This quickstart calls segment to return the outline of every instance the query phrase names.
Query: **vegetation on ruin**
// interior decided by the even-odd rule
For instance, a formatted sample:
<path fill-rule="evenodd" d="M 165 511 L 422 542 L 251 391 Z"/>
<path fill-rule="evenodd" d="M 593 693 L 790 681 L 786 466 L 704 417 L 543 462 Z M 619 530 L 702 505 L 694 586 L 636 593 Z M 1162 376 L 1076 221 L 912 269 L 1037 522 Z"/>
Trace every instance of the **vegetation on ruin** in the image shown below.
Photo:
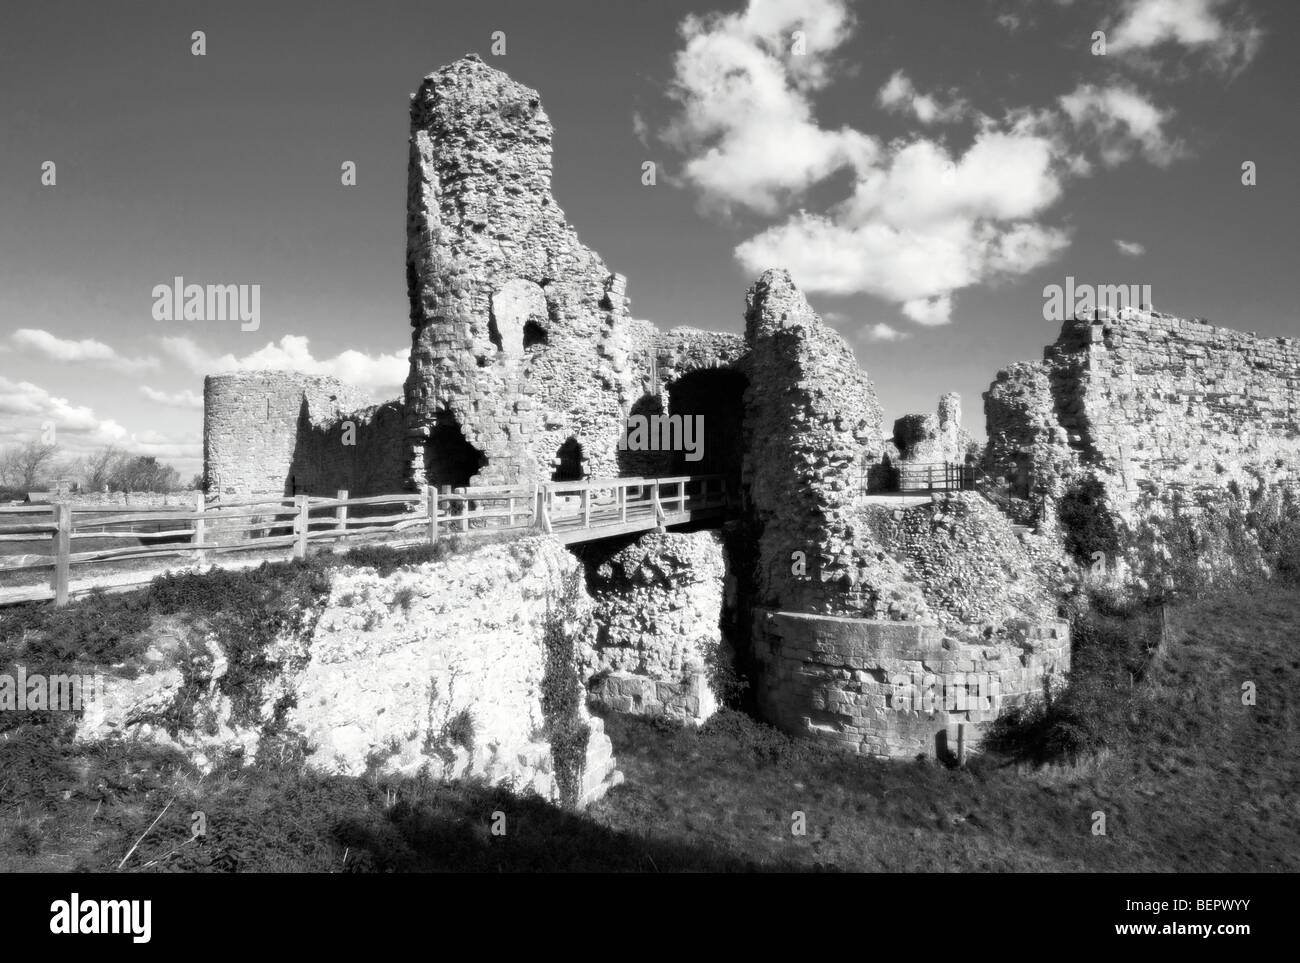
<path fill-rule="evenodd" d="M 1113 558 L 1119 547 L 1119 535 L 1105 500 L 1105 487 L 1098 479 L 1088 476 L 1075 483 L 1063 496 L 1057 505 L 1057 515 L 1066 549 L 1076 560 L 1089 565 L 1099 554 Z"/>
<path fill-rule="evenodd" d="M 728 709 L 697 731 L 647 719 L 611 717 L 606 724 L 627 782 L 581 815 L 502 788 L 441 784 L 428 778 L 323 776 L 304 769 L 292 746 L 265 750 L 252 766 L 223 765 L 203 778 L 178 754 L 133 743 L 72 745 L 70 720 L 47 713 L 0 713 L 0 869 L 112 869 L 170 800 L 176 800 L 123 869 L 228 871 L 587 870 L 629 871 L 834 869 L 869 870 L 1300 871 L 1300 832 L 1291 767 L 1300 752 L 1300 659 L 1295 652 L 1293 627 L 1300 619 L 1300 594 L 1275 583 L 1183 603 L 1171 609 L 1171 640 L 1134 685 L 1105 717 L 1101 732 L 1117 734 L 1105 751 L 1069 764 L 1033 765 L 1011 753 L 988 751 L 962 770 L 933 764 L 854 758 L 790 737 Z M 1140 655 L 1148 621 L 1114 615 L 1110 633 L 1084 643 L 1078 676 L 1089 677 L 1099 663 L 1098 689 Z M 206 815 L 207 837 L 190 842 L 194 812 Z M 1107 836 L 1091 835 L 1091 817 L 1097 810 L 1107 814 Z M 491 835 L 492 813 L 506 813 L 507 835 Z M 1257 685 L 1257 705 L 1241 704 L 1244 681 Z M 791 835 L 792 813 L 807 819 L 807 836 Z"/>
<path fill-rule="evenodd" d="M 576 569 L 564 577 L 559 590 L 548 597 L 542 635 L 545 652 L 544 672 L 541 687 L 541 706 L 546 725 L 545 737 L 550 742 L 557 786 L 563 806 L 572 807 L 579 801 L 590 729 L 582 714 L 586 691 L 578 674 L 575 641 L 588 617 L 581 611 L 580 602 L 583 589 L 583 573 Z"/>
<path fill-rule="evenodd" d="M 116 674 L 131 675 L 159 636 L 173 637 L 181 647 L 176 656 L 185 684 L 163 721 L 171 732 L 196 725 L 192 710 L 210 680 L 211 656 L 206 642 L 216 641 L 229 663 L 218 684 L 221 692 L 232 700 L 232 716 L 235 722 L 249 722 L 260 703 L 264 684 L 282 668 L 268 658 L 268 649 L 275 639 L 300 635 L 329 588 L 329 571 L 342 566 L 372 567 L 383 577 L 404 566 L 436 561 L 477 546 L 507 539 L 487 536 L 471 543 L 450 537 L 435 544 L 398 548 L 383 545 L 363 546 L 342 554 L 318 553 L 305 560 L 267 562 L 254 569 L 163 574 L 143 589 L 121 593 L 96 592 L 64 608 L 36 603 L 0 609 L 0 669 L 21 663 L 34 671 L 55 666 L 66 672 L 112 669 Z M 285 704 L 276 707 L 277 721 L 292 707 Z"/>
<path fill-rule="evenodd" d="M 0 712 L 0 870 L 114 869 L 141 833 L 172 803 L 123 869 L 139 871 L 925 870 L 1300 871 L 1300 826 L 1291 767 L 1300 753 L 1300 658 L 1295 653 L 1297 528 L 1285 507 L 1256 506 L 1243 558 L 1262 557 L 1273 579 L 1244 564 L 1232 583 L 1178 580 L 1177 571 L 1201 572 L 1196 556 L 1166 559 L 1183 593 L 1135 597 L 1097 593 L 1074 613 L 1074 669 L 1069 687 L 1005 720 L 968 767 L 855 758 L 785 735 L 734 710 L 724 710 L 698 731 L 655 720 L 613 716 L 605 723 L 627 782 L 582 814 L 498 787 L 440 783 L 430 776 L 331 777 L 307 770 L 295 740 L 265 740 L 256 760 L 223 760 L 203 778 L 179 753 L 131 742 L 74 744 L 67 714 Z M 257 685 L 270 625 L 290 626 L 343 557 L 321 556 L 247 572 L 165 578 L 141 592 L 96 596 L 66 608 L 23 606 L 0 614 L 0 664 L 131 665 L 182 612 L 195 632 L 245 633 L 245 645 L 231 650 L 231 673 Z M 547 666 L 547 720 L 577 720 L 581 694 L 562 627 L 578 613 L 564 592 L 551 602 L 555 663 Z M 1201 518 L 1197 546 L 1223 554 L 1238 516 L 1225 512 L 1219 520 Z M 382 549 L 352 557 L 385 571 L 426 555 Z M 552 730 L 562 761 L 567 730 L 578 775 L 587 734 L 577 726 Z M 459 718 L 444 727 L 447 748 L 473 744 L 473 719 Z M 1169 642 L 1159 647 L 1159 603 L 1168 603 Z M 1092 815 L 1106 813 L 1107 835 L 1092 835 Z M 506 813 L 506 836 L 490 833 L 495 812 Z M 204 813 L 207 835 L 191 837 L 195 812 Z M 796 811 L 807 819 L 807 835 L 790 832 Z M 1243 683 L 1255 686 L 1255 705 L 1242 702 Z"/>

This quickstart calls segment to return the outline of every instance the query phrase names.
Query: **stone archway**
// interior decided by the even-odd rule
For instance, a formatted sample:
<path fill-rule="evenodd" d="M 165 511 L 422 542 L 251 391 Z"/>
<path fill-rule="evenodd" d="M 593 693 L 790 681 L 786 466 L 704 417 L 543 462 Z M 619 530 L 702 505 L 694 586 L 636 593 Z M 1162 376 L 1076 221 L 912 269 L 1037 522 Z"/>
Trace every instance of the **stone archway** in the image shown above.
<path fill-rule="evenodd" d="M 454 488 L 468 486 L 472 478 L 488 463 L 485 454 L 466 440 L 460 425 L 451 413 L 443 411 L 439 414 L 425 446 L 426 474 L 428 484 L 440 489 L 447 486 Z"/>

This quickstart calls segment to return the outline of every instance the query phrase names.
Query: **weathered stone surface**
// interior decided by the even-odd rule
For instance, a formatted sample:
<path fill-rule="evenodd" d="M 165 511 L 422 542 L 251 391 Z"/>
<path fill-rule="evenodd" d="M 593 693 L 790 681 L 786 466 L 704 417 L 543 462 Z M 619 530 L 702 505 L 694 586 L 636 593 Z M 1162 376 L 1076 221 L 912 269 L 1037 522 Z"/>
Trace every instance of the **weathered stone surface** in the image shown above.
<path fill-rule="evenodd" d="M 217 686 L 227 669 L 225 653 L 209 638 L 206 682 L 192 728 L 168 736 L 166 712 L 180 691 L 181 677 L 172 660 L 134 679 L 107 678 L 105 700 L 81 722 L 80 738 L 138 737 L 182 748 L 204 765 L 218 753 L 236 751 L 251 760 L 280 699 L 293 696 L 286 727 L 306 741 L 309 766 L 356 776 L 372 769 L 410 774 L 426 766 L 434 777 L 453 779 L 474 776 L 559 798 L 541 701 L 545 654 L 542 632 L 549 597 L 579 563 L 552 538 L 536 537 L 509 544 L 488 545 L 440 562 L 405 567 L 384 578 L 371 569 L 344 569 L 333 575 L 330 590 L 306 637 L 280 639 L 268 654 L 277 672 L 260 696 L 259 724 L 234 724 L 229 703 Z M 621 780 L 600 720 L 586 716 L 591 729 L 583 778 L 584 801 L 590 801 Z M 575 652 L 590 650 L 591 638 L 575 638 Z M 589 615 L 592 602 L 584 596 L 579 605 Z"/>
<path fill-rule="evenodd" d="M 922 463 L 964 463 L 972 441 L 961 425 L 961 403 L 959 394 L 950 392 L 940 397 L 937 415 L 906 415 L 895 421 L 892 439 L 901 460 Z"/>
<path fill-rule="evenodd" d="M 614 475 L 622 415 L 644 391 L 652 344 L 648 327 L 629 322 L 624 280 L 581 243 L 551 194 L 552 127 L 537 93 L 470 55 L 428 76 L 411 101 L 407 271 L 413 331 L 412 365 L 405 392 L 411 445 L 408 479 L 422 485 L 433 461 L 447 457 L 434 427 L 454 429 L 487 460 L 459 482 L 487 484 L 549 478 L 559 447 L 572 436 L 582 447 L 590 473 Z"/>
<path fill-rule="evenodd" d="M 782 728 L 860 754 L 901 757 L 957 755 L 957 725 L 966 751 L 978 749 L 985 728 L 1002 712 L 1062 683 L 1071 663 L 1067 622 L 1015 620 L 986 635 L 915 623 L 899 623 L 775 611 L 755 612 L 759 655 L 776 683 L 768 707 L 769 718 Z"/>
<path fill-rule="evenodd" d="M 364 392 L 335 378 L 282 371 L 256 371 L 206 377 L 204 389 L 204 453 L 208 494 L 215 496 L 263 494 L 331 494 L 344 488 L 355 494 L 373 494 L 401 490 L 402 418 L 395 405 L 367 406 Z M 344 432 L 350 424 L 350 444 L 344 444 Z"/>
<path fill-rule="evenodd" d="M 765 271 L 747 295 L 746 337 L 750 350 L 745 408 L 743 481 L 759 526 L 758 592 L 766 604 L 797 610 L 854 613 L 871 604 L 872 588 L 864 583 L 860 564 L 873 557 L 867 531 L 858 524 L 853 502 L 869 466 L 879 459 L 881 409 L 872 386 L 847 344 L 814 313 L 786 271 Z M 795 552 L 804 553 L 809 578 L 792 573 Z"/>
<path fill-rule="evenodd" d="M 725 564 L 721 539 L 716 531 L 648 534 L 606 559 L 593 564 L 589 579 L 595 606 L 596 635 L 584 658 L 592 701 L 617 711 L 665 716 L 695 723 L 703 722 L 718 709 L 719 699 L 712 676 L 718 664 L 730 660 L 721 629 Z"/>
<path fill-rule="evenodd" d="M 429 75 L 412 98 L 408 182 L 407 269 L 412 351 L 403 399 L 362 413 L 360 400 L 337 403 L 332 420 L 319 399 L 356 393 L 335 382 L 283 372 L 215 377 L 207 396 L 206 469 L 222 494 L 302 492 L 331 495 L 339 487 L 368 494 L 421 486 L 524 483 L 570 474 L 655 476 L 738 471 L 744 342 L 739 335 L 679 327 L 661 334 L 652 323 L 630 317 L 625 280 L 580 242 L 551 193 L 552 128 L 537 93 L 470 55 Z M 628 414 L 706 414 L 704 458 L 684 466 L 682 452 L 619 450 Z M 344 417 L 363 421 L 358 447 L 340 452 L 336 444 Z M 313 410 L 309 420 L 299 417 L 304 396 Z"/>
<path fill-rule="evenodd" d="M 1234 485 L 1241 491 L 1297 486 L 1300 464 L 1300 341 L 1279 338 L 1269 339 L 1151 311 L 1131 312 L 1115 319 L 1066 321 L 1056 342 L 1045 350 L 1043 362 L 1018 364 L 1002 371 L 985 396 L 989 436 L 988 464 L 991 472 L 1009 478 L 1020 495 L 1056 500 L 1083 471 L 1096 475 L 1105 487 L 1105 500 L 1118 517 L 1131 520 L 1155 503 L 1211 504 L 1225 497 Z"/>

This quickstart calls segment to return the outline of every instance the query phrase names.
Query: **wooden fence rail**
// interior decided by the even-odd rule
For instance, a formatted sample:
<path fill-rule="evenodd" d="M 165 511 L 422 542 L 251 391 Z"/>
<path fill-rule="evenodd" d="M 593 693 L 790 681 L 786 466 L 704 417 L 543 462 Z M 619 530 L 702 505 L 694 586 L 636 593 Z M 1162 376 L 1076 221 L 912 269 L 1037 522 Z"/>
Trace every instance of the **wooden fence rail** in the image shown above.
<path fill-rule="evenodd" d="M 534 529 L 552 533 L 567 543 L 679 524 L 727 511 L 735 503 L 730 482 L 722 475 L 659 478 L 612 478 L 512 487 L 464 488 L 353 498 L 343 489 L 334 497 L 307 496 L 246 498 L 208 503 L 198 494 L 192 507 L 176 506 L 150 511 L 75 507 L 65 504 L 0 508 L 0 542 L 44 543 L 47 554 L 0 556 L 0 573 L 50 567 L 50 585 L 0 589 L 0 603 L 45 599 L 64 605 L 72 592 L 72 567 L 96 563 L 182 557 L 206 566 L 216 555 L 288 550 L 290 557 L 304 558 L 312 543 L 336 544 L 384 536 L 389 544 L 435 543 L 444 535 L 480 535 Z M 115 587 L 149 582 L 158 572 L 150 571 L 110 579 Z M 81 593 L 110 580 L 100 577 L 76 586 Z"/>

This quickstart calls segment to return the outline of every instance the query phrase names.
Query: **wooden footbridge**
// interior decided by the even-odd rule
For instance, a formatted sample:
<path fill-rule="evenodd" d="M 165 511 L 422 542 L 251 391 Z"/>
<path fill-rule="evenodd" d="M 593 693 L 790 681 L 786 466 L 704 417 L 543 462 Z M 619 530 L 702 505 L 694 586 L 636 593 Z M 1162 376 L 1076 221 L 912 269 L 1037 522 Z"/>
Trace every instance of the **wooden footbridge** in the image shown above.
<path fill-rule="evenodd" d="M 604 478 L 509 487 L 472 487 L 357 498 L 342 490 L 333 498 L 303 495 L 206 501 L 200 493 L 192 505 L 161 508 L 61 504 L 0 507 L 0 604 L 51 599 L 61 606 L 71 597 L 99 589 L 122 589 L 145 584 L 166 569 L 201 567 L 246 568 L 277 558 L 306 556 L 313 543 L 330 550 L 369 541 L 398 546 L 437 542 L 440 538 L 534 531 L 550 534 L 568 544 L 707 521 L 721 521 L 740 506 L 736 480 L 719 474 L 662 478 Z"/>

